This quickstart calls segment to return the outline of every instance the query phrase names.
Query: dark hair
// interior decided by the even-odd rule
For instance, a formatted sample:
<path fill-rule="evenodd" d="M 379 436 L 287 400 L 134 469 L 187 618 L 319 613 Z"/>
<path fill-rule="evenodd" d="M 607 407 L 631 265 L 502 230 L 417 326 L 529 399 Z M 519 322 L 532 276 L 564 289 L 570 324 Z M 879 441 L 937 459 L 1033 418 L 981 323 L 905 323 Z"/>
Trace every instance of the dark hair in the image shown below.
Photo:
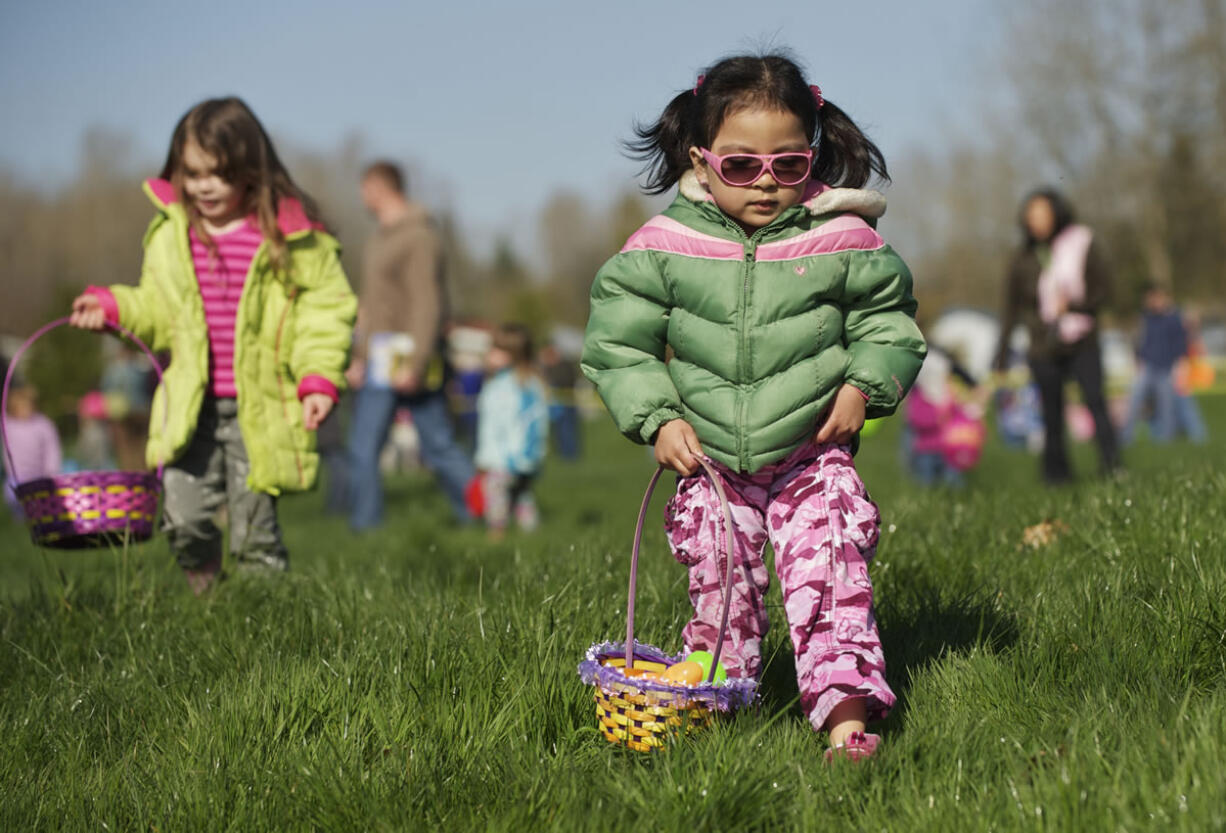
<path fill-rule="evenodd" d="M 202 101 L 190 109 L 179 121 L 174 130 L 170 147 L 160 177 L 172 182 L 182 199 L 183 159 L 184 148 L 189 140 L 216 159 L 218 175 L 229 183 L 247 188 L 245 210 L 256 215 L 263 237 L 269 241 L 271 260 L 278 271 L 287 271 L 289 264 L 288 245 L 277 223 L 278 202 L 284 197 L 299 201 L 309 221 L 319 223 L 319 213 L 315 202 L 295 184 L 277 155 L 268 134 L 248 106 L 236 96 Z M 185 201 L 189 219 L 199 238 L 212 248 L 213 244 L 193 206 Z"/>
<path fill-rule="evenodd" d="M 397 193 L 403 195 L 406 190 L 406 179 L 401 167 L 390 160 L 382 159 L 369 164 L 365 169 L 362 176 L 363 180 L 372 177 L 380 178 Z"/>
<path fill-rule="evenodd" d="M 874 174 L 883 181 L 890 181 L 885 161 L 880 151 L 844 111 L 827 100 L 820 109 L 799 65 L 785 54 L 776 53 L 759 56 L 742 55 L 725 58 L 703 72 L 702 83 L 675 96 L 653 124 L 635 124 L 635 139 L 624 143 L 630 156 L 644 162 L 645 193 L 658 194 L 670 189 L 692 165 L 688 153 L 690 146 L 709 147 L 723 122 L 730 112 L 755 106 L 779 109 L 799 117 L 812 144 L 818 148 L 811 177 L 833 186 L 863 187 Z"/>
<path fill-rule="evenodd" d="M 1052 209 L 1054 221 L 1050 240 L 1075 221 L 1075 214 L 1071 202 L 1058 190 L 1047 185 L 1029 192 L 1019 206 L 1018 221 L 1022 236 L 1024 248 L 1029 249 L 1041 242 L 1034 238 L 1026 220 L 1026 213 L 1029 206 L 1034 199 L 1045 199 Z"/>
<path fill-rule="evenodd" d="M 528 365 L 534 360 L 535 352 L 533 339 L 530 329 L 521 323 L 513 322 L 507 322 L 498 326 L 493 335 L 492 342 L 493 346 L 508 353 L 516 365 Z"/>

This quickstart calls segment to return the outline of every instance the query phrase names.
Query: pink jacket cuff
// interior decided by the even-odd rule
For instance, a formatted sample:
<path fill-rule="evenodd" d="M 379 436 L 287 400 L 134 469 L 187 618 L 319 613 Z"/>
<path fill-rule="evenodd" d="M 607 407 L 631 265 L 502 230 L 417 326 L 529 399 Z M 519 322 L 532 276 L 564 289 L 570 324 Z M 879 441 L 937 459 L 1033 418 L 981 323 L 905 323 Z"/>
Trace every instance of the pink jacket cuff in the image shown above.
<path fill-rule="evenodd" d="M 300 382 L 297 389 L 297 395 L 300 401 L 310 394 L 321 393 L 327 395 L 335 402 L 339 401 L 339 393 L 336 386 L 332 382 L 320 375 L 311 374 L 304 377 Z"/>
<path fill-rule="evenodd" d="M 107 323 L 113 325 L 117 325 L 120 323 L 119 312 L 119 308 L 116 300 L 109 288 L 90 285 L 86 289 L 86 293 L 94 295 L 101 303 L 105 314 Z"/>
<path fill-rule="evenodd" d="M 851 383 L 847 383 L 860 393 L 866 403 L 870 400 L 870 395 L 866 392 L 860 388 Z"/>

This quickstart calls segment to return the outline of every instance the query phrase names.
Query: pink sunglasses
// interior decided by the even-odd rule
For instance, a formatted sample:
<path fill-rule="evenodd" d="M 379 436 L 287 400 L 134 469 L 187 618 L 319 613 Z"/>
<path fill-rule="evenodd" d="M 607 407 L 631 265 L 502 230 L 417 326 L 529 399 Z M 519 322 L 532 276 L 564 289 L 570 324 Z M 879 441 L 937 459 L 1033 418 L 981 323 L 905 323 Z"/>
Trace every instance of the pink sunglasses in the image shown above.
<path fill-rule="evenodd" d="M 744 153 L 735 153 L 719 156 L 704 148 L 699 148 L 700 152 L 722 181 L 728 185 L 738 187 L 751 185 L 761 177 L 764 171 L 769 171 L 776 183 L 782 186 L 795 186 L 807 180 L 811 175 L 813 152 L 811 148 L 803 152 L 789 152 L 763 155 Z"/>

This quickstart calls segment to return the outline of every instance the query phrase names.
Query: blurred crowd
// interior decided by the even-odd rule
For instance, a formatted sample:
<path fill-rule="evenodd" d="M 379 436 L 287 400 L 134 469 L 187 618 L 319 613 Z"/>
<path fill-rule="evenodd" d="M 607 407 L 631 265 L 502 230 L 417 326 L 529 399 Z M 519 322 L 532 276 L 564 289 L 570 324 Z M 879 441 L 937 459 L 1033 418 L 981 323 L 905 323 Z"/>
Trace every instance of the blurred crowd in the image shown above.
<path fill-rule="evenodd" d="M 600 410 L 578 367 L 583 334 L 565 327 L 541 334 L 520 323 L 456 320 L 448 314 L 446 278 L 441 262 L 410 268 L 386 251 L 405 245 L 430 247 L 431 224 L 423 208 L 407 199 L 402 173 L 388 161 L 369 166 L 362 183 L 363 200 L 380 225 L 367 245 L 360 314 L 349 378 L 353 391 L 319 431 L 326 510 L 347 517 L 355 531 L 379 526 L 383 517 L 382 477 L 424 469 L 433 474 L 460 524 L 483 522 L 497 538 L 514 522 L 529 531 L 540 522 L 531 488 L 549 456 L 565 462 L 581 458 L 583 421 Z M 1056 192 L 1043 191 L 1026 198 L 1019 223 L 1023 242 L 1011 266 L 1001 318 L 952 312 L 928 326 L 930 353 L 901 413 L 901 452 L 905 470 L 920 484 L 960 488 L 979 461 L 991 420 L 1003 444 L 1039 456 L 1042 477 L 1055 484 L 1070 479 L 1065 437 L 1098 444 L 1104 474 L 1121 471 L 1124 449 L 1141 437 L 1152 443 L 1207 441 L 1208 432 L 1194 394 L 1214 386 L 1215 369 L 1201 333 L 1200 316 L 1180 310 L 1169 288 L 1157 281 L 1145 287 L 1132 336 L 1099 330 L 1098 309 L 1109 298 L 1110 280 L 1103 257 L 1086 238 L 1070 272 L 1074 299 L 1045 310 L 1037 287 L 1063 254 L 1057 241 L 1075 225 L 1071 206 Z M 110 339 L 98 386 L 77 400 L 75 413 L 41 413 L 38 393 L 16 368 L 9 385 L 6 415 L 6 500 L 17 513 L 11 484 L 66 471 L 143 468 L 150 407 L 157 376 L 144 355 L 127 343 Z M 862 435 L 870 443 L 881 421 L 869 421 Z M 1065 396 L 1069 380 L 1079 385 L 1071 399 Z M 60 429 L 72 438 L 62 453 Z"/>

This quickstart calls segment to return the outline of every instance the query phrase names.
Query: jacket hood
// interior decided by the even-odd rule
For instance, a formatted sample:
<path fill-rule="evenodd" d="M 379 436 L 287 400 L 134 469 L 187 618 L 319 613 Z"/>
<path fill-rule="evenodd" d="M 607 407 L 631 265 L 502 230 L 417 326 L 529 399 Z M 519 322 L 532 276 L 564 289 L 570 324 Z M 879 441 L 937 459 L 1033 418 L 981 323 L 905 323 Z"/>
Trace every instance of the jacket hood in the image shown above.
<path fill-rule="evenodd" d="M 869 189 L 834 188 L 815 180 L 807 186 L 801 201 L 812 215 L 851 212 L 870 220 L 875 220 L 883 216 L 886 210 L 886 197 L 878 191 Z M 696 203 L 713 201 L 711 194 L 698 180 L 692 169 L 683 174 L 679 182 L 679 191 L 681 195 Z"/>
<path fill-rule="evenodd" d="M 299 200 L 288 197 L 280 197 L 278 201 L 278 209 L 277 224 L 282 233 L 287 236 L 314 230 L 324 231 L 325 227 L 320 223 L 311 221 Z M 145 181 L 144 190 L 151 200 L 159 210 L 164 210 L 169 206 L 180 201 L 172 183 L 166 179 L 153 178 Z"/>

